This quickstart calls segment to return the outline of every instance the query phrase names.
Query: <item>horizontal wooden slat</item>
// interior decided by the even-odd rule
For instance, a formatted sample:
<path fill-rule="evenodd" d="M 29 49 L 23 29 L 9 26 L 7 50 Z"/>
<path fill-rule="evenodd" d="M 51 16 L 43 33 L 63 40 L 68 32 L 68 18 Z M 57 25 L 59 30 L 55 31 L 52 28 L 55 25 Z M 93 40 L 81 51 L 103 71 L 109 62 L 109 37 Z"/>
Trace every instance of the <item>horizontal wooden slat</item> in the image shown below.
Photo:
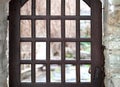
<path fill-rule="evenodd" d="M 40 20 L 40 19 L 43 20 L 49 19 L 52 20 L 59 20 L 63 19 L 68 20 L 74 20 L 78 19 L 83 20 L 91 20 L 91 16 L 20 16 L 21 21 L 22 19 L 27 20 L 31 19 Z M 8 18 L 9 18 L 9 17 L 8 16 Z"/>
<path fill-rule="evenodd" d="M 64 62 L 60 60 L 50 60 L 49 63 L 51 64 L 90 64 L 92 62 L 88 60 L 89 61 L 85 60 L 81 61 L 71 60 L 65 60 Z M 48 64 L 48 62 L 45 60 L 36 60 L 32 61 L 28 60 L 22 60 L 18 63 L 25 64 Z"/>
<path fill-rule="evenodd" d="M 48 84 L 44 83 L 33 83 L 35 84 L 26 83 L 22 84 L 24 83 L 20 84 L 20 86 L 18 87 L 93 87 L 91 83 L 46 83 Z"/>
<path fill-rule="evenodd" d="M 64 42 L 62 41 L 67 42 L 91 42 L 92 40 L 88 38 L 76 38 L 78 39 L 74 38 L 63 38 L 65 39 L 61 38 L 21 38 L 20 41 L 23 42 L 33 42 L 31 41 L 40 42 L 48 42 L 46 41 L 53 42 Z"/>

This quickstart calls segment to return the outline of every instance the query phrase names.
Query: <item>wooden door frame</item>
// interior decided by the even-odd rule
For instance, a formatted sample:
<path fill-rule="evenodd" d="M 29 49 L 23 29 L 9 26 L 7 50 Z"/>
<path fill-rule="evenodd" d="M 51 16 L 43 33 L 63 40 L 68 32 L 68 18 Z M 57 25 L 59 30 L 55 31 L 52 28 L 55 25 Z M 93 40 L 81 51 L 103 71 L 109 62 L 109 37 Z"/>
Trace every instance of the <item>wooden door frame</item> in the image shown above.
<path fill-rule="evenodd" d="M 25 84 L 20 84 L 19 79 L 20 81 L 19 73 L 20 75 L 20 68 L 19 66 L 20 62 L 18 58 L 18 54 L 19 56 L 20 54 L 18 50 L 19 49 L 20 49 L 19 45 L 20 37 L 19 33 L 20 35 L 19 27 L 20 25 L 19 20 L 21 19 L 20 15 L 20 11 L 19 9 L 23 4 L 27 0 L 23 0 L 23 2 L 19 2 L 18 0 L 11 0 L 10 4 L 9 17 L 9 50 L 10 48 L 9 55 L 9 68 L 10 72 L 9 74 L 10 76 L 9 81 L 10 87 L 14 87 L 18 86 L 19 87 L 20 85 L 23 87 L 29 85 L 29 87 L 34 87 L 34 83 L 33 85 Z M 89 16 L 83 17 L 79 16 L 79 11 L 75 14 L 77 14 L 76 17 L 78 20 L 83 19 L 91 19 L 92 35 L 91 33 L 92 37 L 91 40 L 89 39 L 76 39 L 79 41 L 90 41 L 92 42 L 92 59 L 93 59 L 91 65 L 92 63 L 92 69 L 91 73 L 94 73 L 96 67 L 100 67 L 103 68 L 104 64 L 102 45 L 102 5 L 100 1 L 101 0 L 92 0 L 89 2 L 88 0 L 84 0 L 89 6 L 91 3 L 91 18 L 87 17 Z M 64 20 L 64 17 L 65 11 L 64 13 L 64 9 L 64 6 L 60 8 L 63 9 L 61 16 Z M 66 38 L 64 38 L 65 33 L 63 28 L 62 32 L 63 40 Z M 68 84 L 66 86 L 72 87 L 77 85 L 74 84 Z M 49 87 L 55 87 L 56 84 L 52 84 L 46 83 L 49 84 Z M 78 86 L 86 87 L 85 84 L 78 84 Z M 74 17 L 68 16 L 68 19 L 74 19 Z M 50 14 L 50 11 L 47 12 L 48 18 Z M 76 26 L 79 27 L 79 22 L 77 22 Z M 48 10 L 50 10 L 49 4 L 48 6 Z M 94 79 L 94 75 L 92 75 L 92 79 Z M 64 87 L 64 83 L 60 85 L 62 86 L 63 85 Z M 39 87 L 39 84 L 35 86 L 38 87 Z M 74 41 L 74 39 L 72 40 L 71 38 L 71 41 Z M 79 3 L 79 0 L 76 1 Z M 31 13 L 34 14 L 35 14 L 35 12 Z M 87 63 L 88 62 L 89 64 L 89 61 L 85 62 Z M 92 85 L 90 84 L 91 86 L 89 87 L 92 87 Z M 61 3 L 65 4 L 64 2 Z M 48 2 L 50 1 L 48 0 L 47 0 Z M 79 6 L 79 4 L 76 5 Z M 34 8 L 35 7 L 31 8 L 34 9 Z M 64 23 L 63 26 L 65 26 Z M 18 66 L 19 68 L 19 69 L 17 68 Z M 60 17 L 55 17 L 58 18 Z M 65 39 L 68 40 L 70 39 Z M 65 56 L 64 54 L 63 57 Z M 15 73 L 17 74 L 12 74 Z M 44 83 L 43 86 L 45 85 Z M 79 10 L 78 8 L 77 10 Z M 34 34 L 33 36 L 35 36 Z M 48 36 L 50 36 L 49 34 Z M 77 37 L 79 37 L 78 35 Z M 48 49 L 50 49 L 49 47 Z M 54 20 L 54 17 L 53 18 Z M 62 22 L 62 19 L 61 20 Z M 48 24 L 49 26 L 49 23 Z M 54 39 L 53 40 L 54 42 Z M 98 56 L 99 55 L 101 56 Z M 82 64 L 82 61 L 81 62 Z M 34 72 L 33 73 L 34 75 Z M 18 78 L 15 78 L 16 77 Z"/>

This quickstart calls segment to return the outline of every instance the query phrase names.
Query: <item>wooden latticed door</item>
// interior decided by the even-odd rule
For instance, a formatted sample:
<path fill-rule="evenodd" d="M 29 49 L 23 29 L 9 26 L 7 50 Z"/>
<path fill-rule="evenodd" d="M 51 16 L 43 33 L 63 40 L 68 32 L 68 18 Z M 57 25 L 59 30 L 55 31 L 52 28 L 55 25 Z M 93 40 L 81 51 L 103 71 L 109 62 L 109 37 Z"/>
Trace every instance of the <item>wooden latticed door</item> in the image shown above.
<path fill-rule="evenodd" d="M 101 23 L 102 17 L 101 19 L 102 11 L 101 4 L 100 0 L 11 0 L 10 4 L 9 17 L 9 40 L 10 38 L 9 47 L 10 50 L 9 53 L 10 68 L 9 66 L 10 76 L 9 81 L 10 87 L 103 87 L 103 67 L 102 44 L 102 27 Z"/>

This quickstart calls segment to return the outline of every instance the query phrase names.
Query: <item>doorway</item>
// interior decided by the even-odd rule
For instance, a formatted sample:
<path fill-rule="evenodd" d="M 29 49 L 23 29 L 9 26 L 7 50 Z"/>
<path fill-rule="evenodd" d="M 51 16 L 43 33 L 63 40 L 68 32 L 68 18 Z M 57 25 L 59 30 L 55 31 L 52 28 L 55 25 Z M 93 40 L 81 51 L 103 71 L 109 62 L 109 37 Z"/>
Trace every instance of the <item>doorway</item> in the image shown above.
<path fill-rule="evenodd" d="M 103 87 L 103 66 L 104 62 L 102 54 L 102 6 L 100 0 L 11 0 L 10 4 L 9 17 L 9 25 L 10 29 L 9 34 L 9 38 L 10 40 L 9 45 L 10 53 L 9 51 L 10 61 L 10 87 L 67 87 Z"/>

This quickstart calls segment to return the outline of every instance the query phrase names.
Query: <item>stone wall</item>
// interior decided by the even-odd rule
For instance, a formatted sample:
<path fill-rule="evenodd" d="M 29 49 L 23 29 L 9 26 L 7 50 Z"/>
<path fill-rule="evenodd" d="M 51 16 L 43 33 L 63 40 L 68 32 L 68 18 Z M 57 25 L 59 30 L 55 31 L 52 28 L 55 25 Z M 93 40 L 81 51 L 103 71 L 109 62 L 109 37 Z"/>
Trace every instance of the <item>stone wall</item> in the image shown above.
<path fill-rule="evenodd" d="M 104 5 L 105 5 L 104 12 L 104 36 L 103 40 L 104 44 L 106 47 L 106 49 L 104 53 L 105 55 L 105 71 L 106 75 L 105 82 L 106 87 L 120 87 L 120 0 L 110 0 L 106 1 Z"/>
<path fill-rule="evenodd" d="M 7 9 L 7 4 L 4 2 L 7 0 L 0 0 L 0 87 L 7 87 L 7 64 L 6 49 L 7 49 L 6 46 L 7 48 L 6 43 L 7 29 L 7 12 L 6 14 L 7 10 L 6 7 Z"/>

